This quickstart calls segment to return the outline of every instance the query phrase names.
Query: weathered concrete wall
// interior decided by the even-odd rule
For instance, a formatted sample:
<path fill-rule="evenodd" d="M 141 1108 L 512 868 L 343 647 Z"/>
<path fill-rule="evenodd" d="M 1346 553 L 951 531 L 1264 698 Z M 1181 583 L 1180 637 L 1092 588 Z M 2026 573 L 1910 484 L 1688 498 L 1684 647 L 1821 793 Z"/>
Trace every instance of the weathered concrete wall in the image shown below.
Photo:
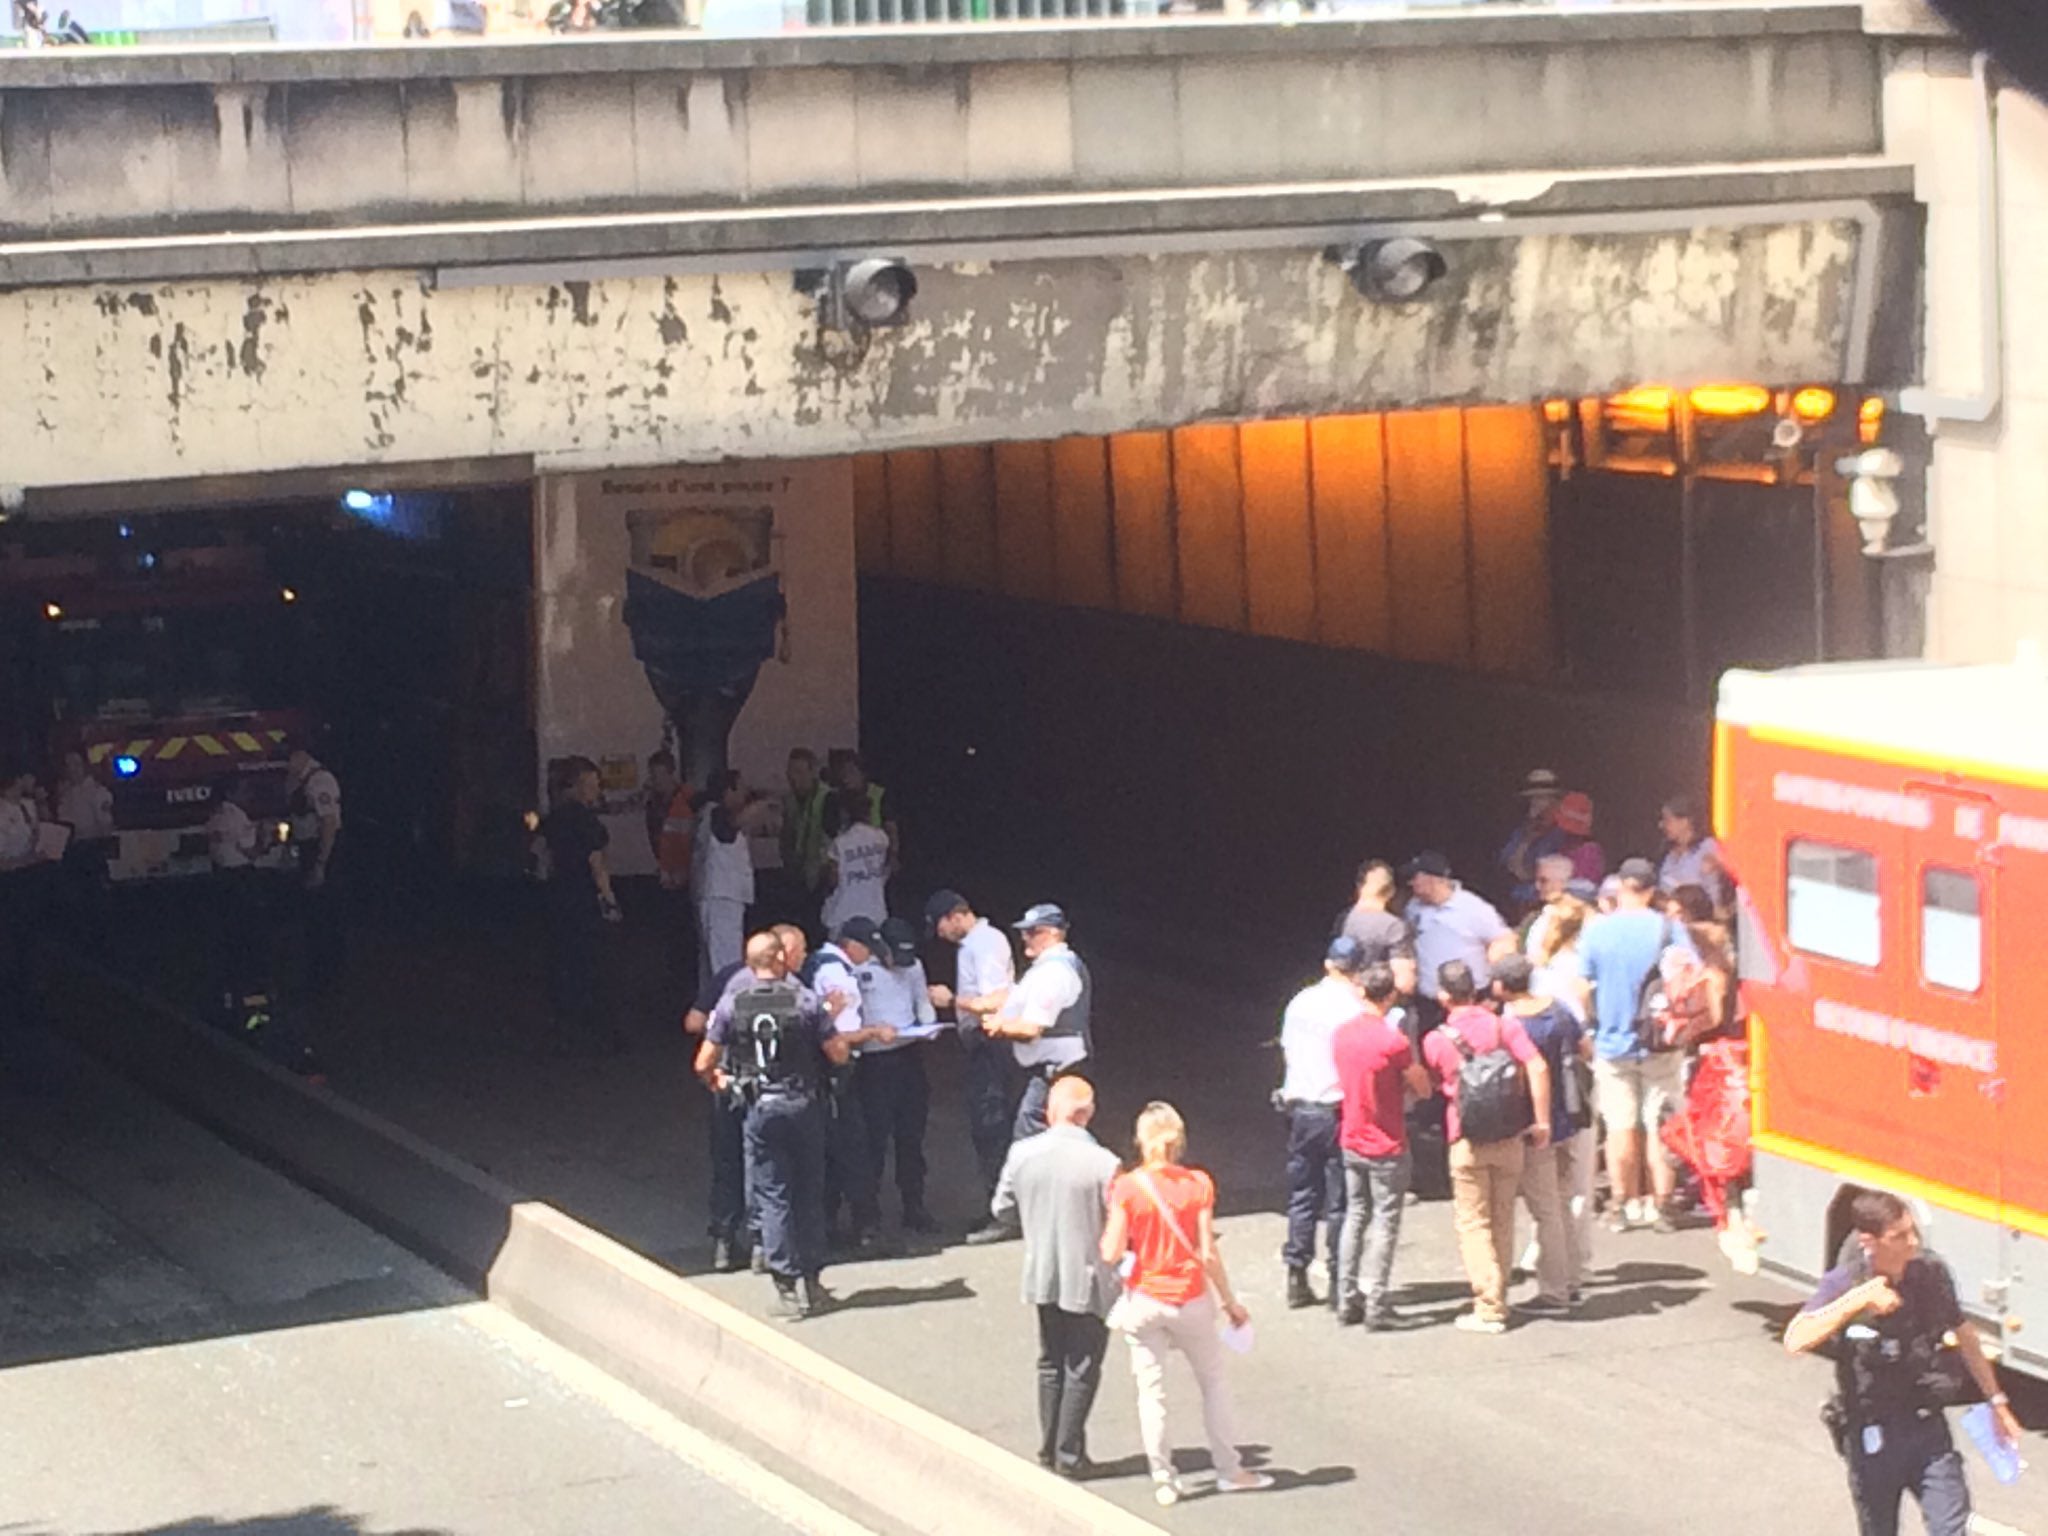
<path fill-rule="evenodd" d="M 2048 337 L 2048 106 L 2012 88 L 1998 93 L 1998 166 L 2003 304 L 2003 359 L 1987 359 L 1981 327 L 1982 306 L 1990 296 L 1981 278 L 1980 200 L 1985 184 L 1978 146 L 1982 106 L 1966 55 L 1957 47 L 1936 44 L 1902 50 L 1887 86 L 1888 124 L 1896 153 L 1918 161 L 1920 197 L 1928 204 L 1926 347 L 1927 382 L 1942 392 L 1973 395 L 1989 377 L 2002 384 L 2000 408 L 1987 423 L 1946 422 L 1937 427 L 1927 485 L 1930 535 L 1936 550 L 1926 638 L 1931 656 L 1958 661 L 2008 660 L 2023 642 L 2048 645 Z"/>
<path fill-rule="evenodd" d="M 1275 25 L 990 27 L 734 42 L 683 39 L 575 40 L 528 46 L 105 55 L 69 49 L 0 60 L 0 243 L 570 215 L 1025 192 L 1054 193 L 1462 176 L 1499 171 L 1773 162 L 1875 153 L 1880 145 L 1880 71 L 1856 5 L 1641 8 L 1570 15 L 1468 15 Z"/>
<path fill-rule="evenodd" d="M 388 272 L 120 288 L 27 289 L 0 294 L 0 349 L 19 385 L 0 394 L 0 479 L 30 487 L 299 468 L 530 454 L 543 469 L 831 454 L 891 446 L 1097 433 L 1194 421 L 1593 394 L 1643 381 L 1748 378 L 1784 383 L 1844 378 L 1858 302 L 1861 225 L 1849 219 L 1667 234 L 1529 236 L 1447 243 L 1452 273 L 1419 304 L 1395 308 L 1363 301 L 1319 251 L 1277 251 L 946 267 L 923 270 L 913 325 L 862 339 L 818 333 L 813 305 L 784 273 L 433 290 L 414 273 Z"/>

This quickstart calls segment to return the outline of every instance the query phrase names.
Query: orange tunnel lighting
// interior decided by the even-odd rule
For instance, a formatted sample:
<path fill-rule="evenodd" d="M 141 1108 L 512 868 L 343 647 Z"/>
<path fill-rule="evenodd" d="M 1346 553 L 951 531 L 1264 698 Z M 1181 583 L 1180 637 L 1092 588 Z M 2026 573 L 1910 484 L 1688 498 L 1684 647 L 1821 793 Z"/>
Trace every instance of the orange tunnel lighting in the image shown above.
<path fill-rule="evenodd" d="M 1570 400 L 1554 399 L 1544 402 L 1543 410 L 1546 420 L 1553 425 L 1565 425 L 1572 419 L 1574 407 Z"/>
<path fill-rule="evenodd" d="M 1792 411 L 1801 421 L 1818 422 L 1833 415 L 1837 405 L 1837 397 L 1832 390 L 1819 387 L 1809 387 L 1798 390 L 1792 397 Z"/>
<path fill-rule="evenodd" d="M 1721 418 L 1737 418 L 1758 415 L 1768 410 L 1772 403 L 1772 392 L 1759 384 L 1715 384 L 1697 387 L 1690 391 L 1689 400 L 1693 409 L 1702 415 Z"/>
<path fill-rule="evenodd" d="M 1874 396 L 1864 399 L 1858 408 L 1859 440 L 1866 445 L 1877 443 L 1880 439 L 1886 415 L 1886 405 L 1882 398 Z"/>
<path fill-rule="evenodd" d="M 1661 433 L 1670 430 L 1673 392 L 1669 387 L 1658 385 L 1638 386 L 1609 397 L 1604 405 L 1613 428 L 1623 432 Z"/>

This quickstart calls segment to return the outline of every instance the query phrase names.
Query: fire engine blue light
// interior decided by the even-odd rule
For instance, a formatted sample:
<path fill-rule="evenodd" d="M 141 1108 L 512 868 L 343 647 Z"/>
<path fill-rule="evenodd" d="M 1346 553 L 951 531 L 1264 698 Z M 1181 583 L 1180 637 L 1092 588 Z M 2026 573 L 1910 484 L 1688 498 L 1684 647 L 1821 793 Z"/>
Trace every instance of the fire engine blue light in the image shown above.
<path fill-rule="evenodd" d="M 119 538 L 126 539 L 132 538 L 133 534 L 133 530 L 130 524 L 124 522 L 118 525 Z"/>
<path fill-rule="evenodd" d="M 353 489 L 344 493 L 342 500 L 348 511 L 359 513 L 367 513 L 375 504 L 376 496 L 367 490 Z"/>
<path fill-rule="evenodd" d="M 113 765 L 116 775 L 122 777 L 132 777 L 138 774 L 140 766 L 138 759 L 131 755 L 122 754 L 113 758 Z"/>

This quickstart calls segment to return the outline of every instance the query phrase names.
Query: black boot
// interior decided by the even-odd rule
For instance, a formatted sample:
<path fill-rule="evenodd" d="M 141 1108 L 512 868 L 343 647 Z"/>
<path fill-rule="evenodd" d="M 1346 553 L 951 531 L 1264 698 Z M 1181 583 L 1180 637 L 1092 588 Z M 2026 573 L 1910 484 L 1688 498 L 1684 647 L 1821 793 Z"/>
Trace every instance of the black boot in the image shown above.
<path fill-rule="evenodd" d="M 798 1316 L 807 1318 L 816 1316 L 829 1308 L 831 1301 L 829 1293 L 825 1291 L 817 1274 L 803 1276 L 797 1283 L 797 1300 Z"/>
<path fill-rule="evenodd" d="M 1289 1309 L 1302 1309 L 1316 1306 L 1318 1299 L 1311 1288 L 1306 1268 L 1290 1266 L 1288 1272 L 1286 1303 Z"/>

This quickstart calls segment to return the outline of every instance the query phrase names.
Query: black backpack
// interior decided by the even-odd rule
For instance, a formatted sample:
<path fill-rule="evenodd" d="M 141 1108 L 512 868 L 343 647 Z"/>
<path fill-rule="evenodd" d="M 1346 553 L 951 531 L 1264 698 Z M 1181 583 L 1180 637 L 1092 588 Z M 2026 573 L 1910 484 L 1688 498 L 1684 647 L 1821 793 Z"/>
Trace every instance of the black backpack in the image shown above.
<path fill-rule="evenodd" d="M 1457 1110 L 1463 1137 L 1474 1144 L 1505 1142 L 1519 1136 L 1535 1122 L 1526 1076 L 1521 1065 L 1505 1047 L 1504 1028 L 1493 1049 L 1477 1054 L 1454 1028 L 1447 1024 L 1440 1027 L 1462 1057 L 1458 1078 Z"/>

